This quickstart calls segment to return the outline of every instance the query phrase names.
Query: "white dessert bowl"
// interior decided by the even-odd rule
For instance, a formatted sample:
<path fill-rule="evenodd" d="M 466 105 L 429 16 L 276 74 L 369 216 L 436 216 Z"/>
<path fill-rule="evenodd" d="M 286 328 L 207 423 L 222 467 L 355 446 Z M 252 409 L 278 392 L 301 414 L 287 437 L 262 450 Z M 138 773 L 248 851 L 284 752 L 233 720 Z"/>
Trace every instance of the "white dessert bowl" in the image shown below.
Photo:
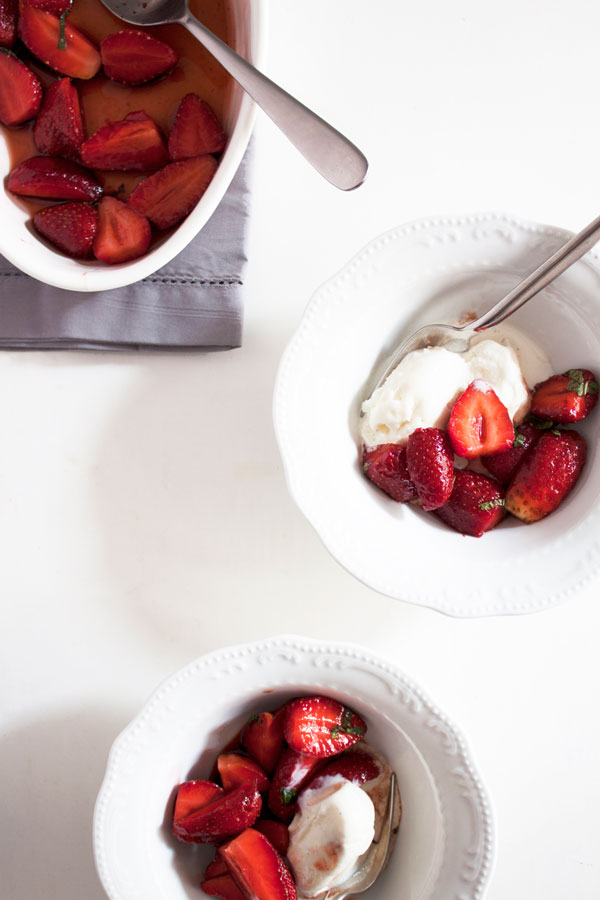
<path fill-rule="evenodd" d="M 131 262 L 110 266 L 94 260 L 77 260 L 69 258 L 40 239 L 30 225 L 29 214 L 23 205 L 3 188 L 0 192 L 0 254 L 25 273 L 38 280 L 62 289 L 85 292 L 109 290 L 134 283 L 154 273 L 181 252 L 200 231 L 218 206 L 239 167 L 252 133 L 256 112 L 256 105 L 235 82 L 229 93 L 229 101 L 223 125 L 229 137 L 213 179 L 195 208 L 172 233 L 162 239 L 144 256 Z M 259 68 L 263 65 L 266 51 L 267 27 L 267 0 L 232 0 L 231 6 L 235 50 Z M 11 164 L 6 142 L 0 133 L 0 177 L 3 182 L 10 171 Z"/>
<path fill-rule="evenodd" d="M 420 220 L 395 229 L 375 239 L 314 294 L 280 364 L 274 394 L 274 423 L 289 491 L 334 558 L 365 584 L 384 594 L 461 617 L 533 612 L 559 603 L 600 569 L 600 467 L 598 463 L 599 410 L 574 427 L 588 440 L 587 463 L 576 486 L 557 511 L 536 524 L 524 525 L 512 516 L 481 538 L 465 537 L 440 522 L 435 515 L 393 501 L 365 478 L 360 463 L 360 409 L 373 384 L 373 376 L 402 339 L 425 323 L 458 323 L 463 317 L 486 310 L 568 238 L 568 231 L 493 213 L 443 219 Z M 600 263 L 590 253 L 509 319 L 506 325 L 521 331 L 543 350 L 556 373 L 580 365 L 598 373 L 600 366 Z"/>
<path fill-rule="evenodd" d="M 219 751 L 238 732 L 251 713 L 272 710 L 296 695 L 328 694 L 352 706 L 366 719 L 368 743 L 386 757 L 396 772 L 402 798 L 403 816 L 390 864 L 368 893 L 370 900 L 438 900 L 460 894 L 464 900 L 479 900 L 491 875 L 494 848 L 493 825 L 489 801 L 462 737 L 441 711 L 396 667 L 359 646 L 281 635 L 264 641 L 222 649 L 192 662 L 163 683 L 113 745 L 94 814 L 94 852 L 99 875 L 110 900 L 200 900 L 205 896 L 199 885 L 215 848 L 179 843 L 170 833 L 176 785 L 193 777 L 208 778 Z"/>

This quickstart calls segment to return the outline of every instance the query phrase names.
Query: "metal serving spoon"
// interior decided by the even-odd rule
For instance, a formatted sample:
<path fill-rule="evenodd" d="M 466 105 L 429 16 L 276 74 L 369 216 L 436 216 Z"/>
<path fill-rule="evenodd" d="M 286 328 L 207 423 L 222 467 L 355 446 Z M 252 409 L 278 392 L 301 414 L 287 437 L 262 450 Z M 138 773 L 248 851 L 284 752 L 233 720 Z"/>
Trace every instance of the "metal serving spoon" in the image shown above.
<path fill-rule="evenodd" d="M 367 174 L 368 162 L 360 150 L 329 124 L 269 79 L 217 37 L 190 13 L 186 0 L 102 0 L 104 6 L 117 17 L 130 24 L 144 26 L 177 23 L 186 27 L 232 76 L 265 112 L 318 172 L 331 183 L 342 190 L 351 190 L 361 185 Z"/>
<path fill-rule="evenodd" d="M 461 326 L 434 324 L 422 327 L 401 343 L 385 363 L 383 371 L 376 373 L 377 380 L 367 396 L 368 400 L 377 388 L 381 386 L 393 370 L 409 352 L 428 346 L 444 346 L 449 350 L 462 353 L 468 349 L 470 340 L 474 335 L 500 323 L 510 316 L 567 269 L 590 249 L 600 238 L 600 216 L 568 241 L 500 300 L 493 307 L 473 321 Z"/>
<path fill-rule="evenodd" d="M 360 867 L 344 884 L 330 889 L 318 895 L 314 900 L 340 900 L 363 892 L 370 888 L 386 866 L 392 851 L 398 830 L 393 827 L 397 811 L 398 797 L 395 772 L 390 775 L 390 782 L 386 810 L 381 830 L 377 839 L 373 841 L 363 860 Z"/>

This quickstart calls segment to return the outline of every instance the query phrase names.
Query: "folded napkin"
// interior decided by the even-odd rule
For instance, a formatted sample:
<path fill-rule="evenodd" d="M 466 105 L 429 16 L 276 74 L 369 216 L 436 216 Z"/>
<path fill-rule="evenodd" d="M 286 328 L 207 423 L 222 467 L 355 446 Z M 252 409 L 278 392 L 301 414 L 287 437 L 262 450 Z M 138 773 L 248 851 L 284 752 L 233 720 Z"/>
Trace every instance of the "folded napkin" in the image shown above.
<path fill-rule="evenodd" d="M 243 277 L 247 260 L 245 249 L 249 200 L 248 181 L 249 155 L 248 151 L 227 192 L 212 217 L 188 247 L 164 267 L 136 284 L 104 292 L 81 293 L 56 289 L 23 274 L 0 256 L 0 349 L 190 349 L 199 348 L 226 349 L 241 346 Z"/>

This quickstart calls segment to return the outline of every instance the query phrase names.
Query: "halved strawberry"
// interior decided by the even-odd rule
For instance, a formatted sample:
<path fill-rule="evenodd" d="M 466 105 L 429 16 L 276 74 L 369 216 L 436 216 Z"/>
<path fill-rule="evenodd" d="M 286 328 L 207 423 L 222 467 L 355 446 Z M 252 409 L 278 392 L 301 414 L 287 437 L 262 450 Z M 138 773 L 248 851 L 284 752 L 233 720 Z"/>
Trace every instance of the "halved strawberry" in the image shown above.
<path fill-rule="evenodd" d="M 121 201 L 108 196 L 101 199 L 98 209 L 99 216 L 98 226 L 93 245 L 93 251 L 96 258 L 108 264 L 122 263 L 139 257 L 147 251 L 151 240 L 151 228 L 148 219 Z"/>
<path fill-rule="evenodd" d="M 525 421 L 515 429 L 515 436 L 512 447 L 500 453 L 481 457 L 481 461 L 487 470 L 500 484 L 505 485 L 510 481 L 516 470 L 528 452 L 537 442 L 542 432 L 530 422 Z"/>
<path fill-rule="evenodd" d="M 34 123 L 33 135 L 36 146 L 40 153 L 52 156 L 64 156 L 75 160 L 79 160 L 79 150 L 84 139 L 84 130 L 82 113 L 77 89 L 69 78 L 61 78 L 49 85 L 46 89 L 40 110 Z"/>
<path fill-rule="evenodd" d="M 262 801 L 255 784 L 244 784 L 234 790 L 221 796 L 204 807 L 191 813 L 183 818 L 173 822 L 173 834 L 183 842 L 204 843 L 218 843 L 239 833 L 254 823 L 260 813 Z"/>
<path fill-rule="evenodd" d="M 364 474 L 377 486 L 397 502 L 407 502 L 417 499 L 417 491 L 410 478 L 407 465 L 406 448 L 398 444 L 386 443 L 371 449 L 363 448 L 362 465 Z"/>
<path fill-rule="evenodd" d="M 49 12 L 56 16 L 60 17 L 64 12 L 71 9 L 73 4 L 73 0 L 25 0 L 31 6 L 44 11 Z"/>
<path fill-rule="evenodd" d="M 224 789 L 228 791 L 242 784 L 256 784 L 257 788 L 261 793 L 268 790 L 270 785 L 269 779 L 260 766 L 253 760 L 238 753 L 222 753 L 217 760 L 217 765 Z"/>
<path fill-rule="evenodd" d="M 268 775 L 272 774 L 280 758 L 283 747 L 283 717 L 267 712 L 257 715 L 253 715 L 242 731 L 241 738 L 241 743 L 247 752 L 261 767 Z"/>
<path fill-rule="evenodd" d="M 266 836 L 271 843 L 282 857 L 286 856 L 289 844 L 289 830 L 287 825 L 282 822 L 268 819 L 258 819 L 254 824 L 254 828 Z"/>
<path fill-rule="evenodd" d="M 227 869 L 227 873 L 202 881 L 200 886 L 204 893 L 210 896 L 215 896 L 224 900 L 248 900 L 242 892 L 233 879 Z"/>
<path fill-rule="evenodd" d="M 296 900 L 297 896 L 295 884 L 289 870 L 278 853 L 265 835 L 250 828 L 222 847 L 221 852 L 234 879 L 248 900 Z"/>
<path fill-rule="evenodd" d="M 469 459 L 501 452 L 510 448 L 514 440 L 514 428 L 508 411 L 488 383 L 479 379 L 472 382 L 456 401 L 452 409 L 448 425 L 448 431 L 454 451 L 458 455 Z"/>
<path fill-rule="evenodd" d="M 149 218 L 158 229 L 166 229 L 176 224 L 188 215 L 203 195 L 217 169 L 218 165 L 213 156 L 207 155 L 198 158 L 172 163 L 142 181 L 133 191 L 129 199 L 130 205 Z"/>
<path fill-rule="evenodd" d="M 12 54 L 4 50 L 0 50 L 0 122 L 9 126 L 17 126 L 32 118 L 38 112 L 42 99 L 42 87 L 40 82 L 33 72 Z"/>
<path fill-rule="evenodd" d="M 163 137 L 155 121 L 143 111 L 130 112 L 123 120 L 110 122 L 101 127 L 81 145 L 81 157 L 84 164 L 92 168 L 103 170 L 134 171 L 146 172 L 162 167 L 168 159 L 167 148 Z"/>
<path fill-rule="evenodd" d="M 340 776 L 359 786 L 378 777 L 381 773 L 382 769 L 376 758 L 369 754 L 361 752 L 358 748 L 352 748 L 334 758 L 326 764 L 306 786 L 305 790 L 320 786 L 321 779 L 333 776 Z"/>
<path fill-rule="evenodd" d="M 325 758 L 341 752 L 362 739 L 367 731 L 367 727 L 364 721 L 358 714 L 332 698 L 321 696 L 297 698 L 288 705 L 284 725 L 284 736 L 290 748 L 316 758 Z"/>
<path fill-rule="evenodd" d="M 540 520 L 555 510 L 570 492 L 579 478 L 586 459 L 586 443 L 583 437 L 574 431 L 568 430 L 552 430 L 543 432 L 537 443 L 522 462 L 509 485 L 506 494 L 505 504 L 507 511 L 528 523 Z"/>
<path fill-rule="evenodd" d="M 18 0 L 0 0 L 0 47 L 10 48 L 15 42 L 17 30 L 18 6 Z"/>
<path fill-rule="evenodd" d="M 430 427 L 417 429 L 409 435 L 406 451 L 406 455 L 408 472 L 424 510 L 429 511 L 442 506 L 448 499 L 452 491 L 454 462 L 454 455 L 451 443 L 447 433 L 439 428 Z"/>
<path fill-rule="evenodd" d="M 571 369 L 560 375 L 555 375 L 543 382 L 535 386 L 531 402 L 531 414 L 561 424 L 578 422 L 586 417 L 595 406 L 598 400 L 598 383 L 594 375 L 590 370 L 582 369 Z"/>
<path fill-rule="evenodd" d="M 93 241 L 97 226 L 98 214 L 96 208 L 84 202 L 72 202 L 44 208 L 33 216 L 33 225 L 40 234 L 68 255 L 75 258 L 87 258 L 91 256 Z"/>
<path fill-rule="evenodd" d="M 177 62 L 177 55 L 169 45 L 145 32 L 133 30 L 125 30 L 108 35 L 100 44 L 100 51 L 105 74 L 112 80 L 134 85 L 142 84 L 163 74 L 172 68 Z"/>
<path fill-rule="evenodd" d="M 170 159 L 176 161 L 196 157 L 205 154 L 213 154 L 221 152 L 225 147 L 227 140 L 227 136 L 214 112 L 210 106 L 196 94 L 190 92 L 182 99 L 169 134 L 168 145 Z"/>
<path fill-rule="evenodd" d="M 7 189 L 16 195 L 49 199 L 80 200 L 96 201 L 102 194 L 102 187 L 89 171 L 69 160 L 47 156 L 36 156 L 24 161 L 12 170 L 7 180 Z"/>
<path fill-rule="evenodd" d="M 193 780 L 179 785 L 173 815 L 174 821 L 178 821 L 196 810 L 204 807 L 218 798 L 224 795 L 224 791 L 220 786 L 212 782 L 204 780 Z"/>
<path fill-rule="evenodd" d="M 455 470 L 454 486 L 450 497 L 445 505 L 435 510 L 435 514 L 448 525 L 462 534 L 479 537 L 499 523 L 504 516 L 504 490 L 498 483 L 488 476 L 469 470 Z"/>
<path fill-rule="evenodd" d="M 217 851 L 215 857 L 212 861 L 206 868 L 204 876 L 205 880 L 207 880 L 218 877 L 225 874 L 228 874 L 229 870 L 224 860 L 221 856 L 218 850 Z"/>
<path fill-rule="evenodd" d="M 66 22 L 64 13 L 61 18 L 27 4 L 21 4 L 19 16 L 19 34 L 23 42 L 36 57 L 51 68 L 67 76 L 87 80 L 95 76 L 101 67 L 100 55 L 94 44 L 77 29 Z"/>
<path fill-rule="evenodd" d="M 283 752 L 272 779 L 271 785 L 268 796 L 268 805 L 273 814 L 284 822 L 289 822 L 293 817 L 295 810 L 296 799 L 300 790 L 323 764 L 322 760 L 296 751 L 291 748 L 286 748 Z"/>

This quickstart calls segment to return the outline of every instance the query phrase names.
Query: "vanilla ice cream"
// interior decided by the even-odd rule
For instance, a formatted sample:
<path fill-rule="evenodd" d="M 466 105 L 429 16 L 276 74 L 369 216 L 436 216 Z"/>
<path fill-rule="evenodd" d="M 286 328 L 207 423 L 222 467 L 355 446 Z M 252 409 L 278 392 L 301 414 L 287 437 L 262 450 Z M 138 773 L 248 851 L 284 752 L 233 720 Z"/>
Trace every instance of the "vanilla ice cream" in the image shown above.
<path fill-rule="evenodd" d="M 522 373 L 517 353 L 511 346 L 488 339 L 476 343 L 463 353 L 456 353 L 436 346 L 414 351 L 405 356 L 384 382 L 362 406 L 361 435 L 363 443 L 369 448 L 384 443 L 406 444 L 411 433 L 418 428 L 434 427 L 446 428 L 453 404 L 472 381 L 481 380 L 489 384 L 507 409 L 514 422 L 520 422 L 529 410 L 530 394 Z"/>
<path fill-rule="evenodd" d="M 354 871 L 360 858 L 368 849 L 374 837 L 375 811 L 373 803 L 367 793 L 357 785 L 338 775 L 321 778 L 318 787 L 305 789 L 299 797 L 299 809 L 289 827 L 290 842 L 287 855 L 292 868 L 299 895 L 309 898 L 344 882 Z"/>

